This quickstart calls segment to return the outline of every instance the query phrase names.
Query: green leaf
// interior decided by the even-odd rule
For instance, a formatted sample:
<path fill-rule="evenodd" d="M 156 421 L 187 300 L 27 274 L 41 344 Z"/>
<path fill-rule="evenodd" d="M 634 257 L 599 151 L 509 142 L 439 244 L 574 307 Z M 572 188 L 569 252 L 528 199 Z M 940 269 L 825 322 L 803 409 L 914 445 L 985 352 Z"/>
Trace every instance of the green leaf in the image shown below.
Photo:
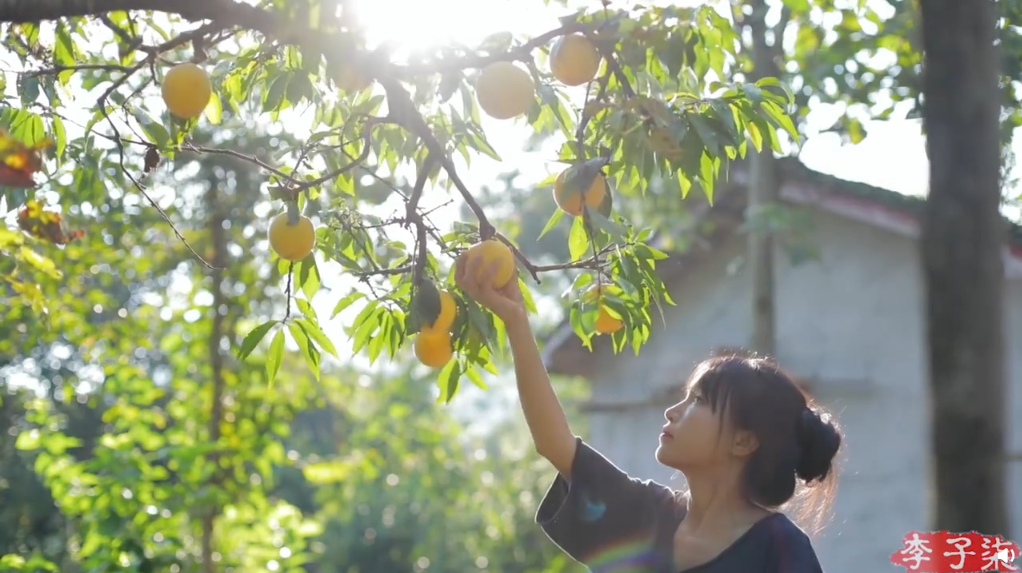
<path fill-rule="evenodd" d="M 321 279 L 315 255 L 315 253 L 310 253 L 310 255 L 301 260 L 298 265 L 297 281 L 299 287 L 306 298 L 311 300 L 318 291 L 321 285 Z M 339 311 L 335 308 L 334 316 Z M 360 293 L 353 293 L 357 295 Z"/>
<path fill-rule="evenodd" d="M 303 318 L 295 320 L 295 321 L 303 331 L 307 334 L 310 339 L 314 341 L 325 351 L 336 358 L 337 352 L 333 344 L 326 335 L 318 324 L 309 319 Z"/>
<path fill-rule="evenodd" d="M 487 390 L 488 386 L 485 382 L 477 368 L 471 366 L 466 369 L 464 373 L 473 384 L 477 387 L 482 390 Z"/>
<path fill-rule="evenodd" d="M 597 209 L 584 206 L 584 214 L 595 228 L 603 231 L 610 235 L 614 241 L 623 240 L 628 231 L 625 228 L 607 217 Z"/>
<path fill-rule="evenodd" d="M 763 95 L 760 87 L 754 84 L 747 83 L 742 85 L 743 90 L 749 99 L 754 103 L 759 104 L 763 99 Z"/>
<path fill-rule="evenodd" d="M 271 342 L 266 359 L 266 368 L 268 379 L 268 383 L 272 385 L 277 375 L 283 360 L 285 338 L 283 329 L 278 329 Z"/>
<path fill-rule="evenodd" d="M 306 359 L 306 363 L 309 367 L 318 382 L 320 379 L 320 353 L 302 327 L 295 322 L 288 323 L 289 332 Z"/>
<path fill-rule="evenodd" d="M 56 29 L 56 40 L 53 53 L 55 63 L 61 66 L 68 67 L 72 67 L 76 65 L 75 46 L 66 25 L 62 22 L 58 22 Z M 63 71 L 58 74 L 58 80 L 61 85 L 67 85 L 73 73 L 71 70 Z"/>
<path fill-rule="evenodd" d="M 795 104 L 795 99 L 794 94 L 788 84 L 780 81 L 779 79 L 772 77 L 766 77 L 757 81 L 755 85 L 760 88 L 771 87 L 779 87 L 783 92 L 786 99 L 786 104 L 790 106 Z"/>
<path fill-rule="evenodd" d="M 352 304 L 365 296 L 362 292 L 355 291 L 342 298 L 333 309 L 331 317 L 332 319 L 342 312 Z"/>
<path fill-rule="evenodd" d="M 63 157 L 68 142 L 63 120 L 59 117 L 54 116 L 51 120 L 51 125 L 55 147 L 55 155 L 59 158 Z"/>
<path fill-rule="evenodd" d="M 39 449 L 43 444 L 43 440 L 39 429 L 32 429 L 30 430 L 26 430 L 19 433 L 15 443 L 16 449 L 29 451 Z"/>
<path fill-rule="evenodd" d="M 558 208 L 553 210 L 554 211 L 536 240 L 540 239 L 556 226 L 556 224 L 563 218 L 564 212 Z"/>
<path fill-rule="evenodd" d="M 457 391 L 461 374 L 461 366 L 458 360 L 452 358 L 443 368 L 439 374 L 438 379 L 438 385 L 440 389 L 440 394 L 439 399 L 443 401 L 448 404 L 453 398 Z"/>
<path fill-rule="evenodd" d="M 791 137 L 793 142 L 798 146 L 800 139 L 797 129 L 789 116 L 774 102 L 765 101 L 760 104 L 760 107 L 771 121 L 780 127 Z"/>
<path fill-rule="evenodd" d="M 425 326 L 434 325 L 441 311 L 441 300 L 439 291 L 434 283 L 429 280 L 424 280 L 415 291 L 412 301 L 411 308 L 411 312 L 416 316 L 417 324 Z"/>
<path fill-rule="evenodd" d="M 26 108 L 30 107 L 35 103 L 39 96 L 40 92 L 40 81 L 38 76 L 22 74 L 19 74 L 19 94 L 20 92 L 22 106 Z"/>
<path fill-rule="evenodd" d="M 273 326 L 280 321 L 272 320 L 263 323 L 255 328 L 246 335 L 242 342 L 238 351 L 238 358 L 243 360 L 249 356 L 256 347 L 262 340 Z"/>
<path fill-rule="evenodd" d="M 63 274 L 52 259 L 41 254 L 32 249 L 26 245 L 22 245 L 19 250 L 19 254 L 23 260 L 36 269 L 44 273 L 51 278 L 56 279 L 62 278 Z"/>
<path fill-rule="evenodd" d="M 222 107 L 221 97 L 218 93 L 214 93 L 210 99 L 210 101 L 204 111 L 206 119 L 213 125 L 218 125 L 221 123 L 223 110 Z"/>
<path fill-rule="evenodd" d="M 757 152 L 762 151 L 763 145 L 763 136 L 756 122 L 748 121 L 745 126 L 749 141 L 750 141 Z"/>
<path fill-rule="evenodd" d="M 274 78 L 268 89 L 264 92 L 263 107 L 263 112 L 270 112 L 278 110 L 284 101 L 285 93 L 289 79 L 289 74 L 281 73 Z"/>
<path fill-rule="evenodd" d="M 586 251 L 589 245 L 588 235 L 586 232 L 585 225 L 582 217 L 576 217 L 569 232 L 568 243 L 570 258 L 572 262 L 580 260 L 582 256 Z"/>
<path fill-rule="evenodd" d="M 10 135 L 26 145 L 32 146 L 43 141 L 47 137 L 43 120 L 40 116 L 32 113 L 22 111 L 16 117 L 10 129 Z"/>
<path fill-rule="evenodd" d="M 146 111 L 140 108 L 132 106 L 131 110 L 133 115 L 152 143 L 159 148 L 164 148 L 169 145 L 171 137 L 163 125 L 153 120 Z"/>

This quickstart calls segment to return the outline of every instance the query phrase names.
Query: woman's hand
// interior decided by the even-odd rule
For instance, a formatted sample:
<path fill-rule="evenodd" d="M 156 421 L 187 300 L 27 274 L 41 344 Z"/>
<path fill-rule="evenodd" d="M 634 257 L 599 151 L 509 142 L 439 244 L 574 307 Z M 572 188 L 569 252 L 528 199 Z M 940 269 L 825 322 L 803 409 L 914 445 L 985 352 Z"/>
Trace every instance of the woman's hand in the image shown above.
<path fill-rule="evenodd" d="M 483 267 L 486 263 L 482 257 L 467 257 L 464 253 L 456 260 L 455 278 L 456 284 L 475 301 L 491 311 L 508 326 L 528 320 L 516 274 L 512 278 L 504 288 L 496 289 L 492 287 L 492 278 L 499 269 L 500 261 L 494 261 L 487 266 Z"/>

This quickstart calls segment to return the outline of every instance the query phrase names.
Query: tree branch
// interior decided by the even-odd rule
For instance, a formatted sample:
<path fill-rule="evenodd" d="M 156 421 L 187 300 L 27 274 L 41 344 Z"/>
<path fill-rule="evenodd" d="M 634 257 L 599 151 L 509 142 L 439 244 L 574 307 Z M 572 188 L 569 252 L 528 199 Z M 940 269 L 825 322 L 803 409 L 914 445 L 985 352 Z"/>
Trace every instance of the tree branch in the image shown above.
<path fill-rule="evenodd" d="M 362 136 L 363 146 L 359 156 L 355 157 L 347 164 L 316 179 L 300 183 L 294 188 L 299 191 L 311 188 L 332 180 L 345 173 L 361 165 L 368 157 L 372 148 L 372 128 L 376 125 L 391 122 L 390 117 L 367 117 L 363 126 L 363 134 Z"/>
<path fill-rule="evenodd" d="M 478 69 L 499 61 L 526 61 L 530 59 L 533 51 L 547 44 L 556 37 L 583 31 L 586 27 L 582 23 L 573 22 L 535 37 L 524 43 L 501 53 L 485 55 L 474 55 L 457 58 L 452 58 L 425 64 L 395 66 L 398 77 L 404 78 L 418 75 L 438 73 L 442 74 L 467 69 Z"/>
<path fill-rule="evenodd" d="M 392 115 L 410 132 L 422 139 L 430 154 L 438 158 L 451 181 L 460 193 L 479 222 L 480 237 L 485 240 L 493 236 L 496 231 L 487 218 L 484 211 L 458 175 L 450 156 L 430 128 L 422 115 L 414 105 L 408 92 L 397 80 L 390 77 L 379 77 L 378 81 L 386 92 Z"/>
<path fill-rule="evenodd" d="M 328 63 L 354 65 L 370 74 L 386 91 L 390 112 L 387 120 L 397 123 L 421 139 L 431 155 L 438 161 L 477 219 L 481 239 L 496 238 L 509 246 L 516 257 L 537 282 L 540 271 L 573 268 L 599 268 L 600 260 L 578 261 L 561 265 L 538 266 L 531 263 L 509 240 L 498 233 L 457 172 L 450 155 L 434 134 L 423 116 L 414 105 L 408 92 L 399 81 L 410 74 L 418 75 L 481 67 L 493 62 L 527 59 L 532 51 L 559 36 L 588 30 L 583 23 L 569 23 L 534 38 L 505 52 L 483 56 L 471 56 L 421 65 L 396 66 L 380 54 L 350 49 L 343 34 L 323 32 L 298 23 L 280 13 L 229 0 L 36 0 L 32 2 L 17 0 L 0 0 L 0 22 L 24 23 L 72 17 L 97 16 L 114 11 L 149 11 L 177 14 L 185 20 L 208 23 L 161 45 L 152 47 L 138 46 L 149 55 L 143 62 L 129 69 L 101 99 L 104 103 L 109 94 L 160 53 L 218 30 L 238 28 L 260 33 L 283 43 L 294 44 L 325 57 Z M 616 76 L 626 97 L 636 95 L 612 51 L 594 41 L 608 64 L 609 71 Z M 374 122 L 366 123 L 366 143 L 360 156 L 343 168 L 311 182 L 298 183 L 298 188 L 307 188 L 326 181 L 360 164 L 369 153 L 369 131 Z M 279 175 L 279 171 L 253 158 L 237 155 Z M 114 127 L 117 143 L 121 150 L 123 164 L 123 144 Z M 133 179 L 137 187 L 144 192 L 142 186 Z M 196 151 L 208 151 L 192 147 Z"/>
<path fill-rule="evenodd" d="M 208 225 L 213 251 L 212 293 L 213 297 L 211 327 L 208 340 L 208 348 L 212 381 L 210 413 L 207 430 L 210 443 L 217 444 L 221 437 L 221 425 L 223 421 L 223 396 L 225 388 L 224 370 L 225 366 L 221 345 L 225 332 L 225 315 L 220 310 L 227 302 L 224 292 L 224 275 L 223 270 L 226 266 L 226 241 L 223 210 L 218 199 L 219 193 L 215 186 L 210 186 L 205 195 L 206 207 L 208 211 Z M 215 522 L 220 509 L 214 505 L 205 509 L 201 518 L 201 547 L 202 569 L 203 573 L 214 573 L 217 569 L 213 559 Z M 214 452 L 209 455 L 208 461 L 213 467 L 214 476 L 223 472 L 219 465 L 219 454 Z"/>

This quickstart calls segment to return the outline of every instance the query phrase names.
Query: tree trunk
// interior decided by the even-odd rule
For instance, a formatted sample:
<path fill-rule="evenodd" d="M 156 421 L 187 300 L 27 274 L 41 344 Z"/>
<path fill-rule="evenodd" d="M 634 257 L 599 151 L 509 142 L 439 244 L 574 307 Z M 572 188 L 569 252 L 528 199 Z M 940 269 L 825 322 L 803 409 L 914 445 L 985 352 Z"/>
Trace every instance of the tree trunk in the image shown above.
<path fill-rule="evenodd" d="M 211 330 L 208 342 L 208 348 L 212 380 L 210 417 L 208 423 L 208 439 L 216 449 L 209 458 L 215 468 L 214 475 L 219 476 L 221 472 L 219 466 L 219 448 L 215 446 L 221 436 L 221 424 L 223 420 L 223 396 L 225 387 L 224 370 L 224 359 L 221 346 L 225 333 L 225 321 L 224 308 L 227 302 L 224 292 L 224 274 L 223 270 L 226 266 L 226 239 L 224 227 L 225 218 L 218 200 L 219 190 L 215 181 L 209 181 L 206 196 L 206 207 L 208 211 L 210 238 L 213 251 L 211 288 L 213 295 Z M 219 513 L 219 508 L 214 506 L 207 509 L 201 517 L 201 557 L 203 573 L 214 573 L 218 570 L 214 560 L 215 546 L 214 534 L 216 519 Z"/>
<path fill-rule="evenodd" d="M 775 275 L 774 262 L 774 242 L 772 234 L 763 224 L 757 224 L 750 230 L 747 253 L 752 292 L 752 349 L 761 355 L 774 356 L 776 351 Z M 764 0 L 751 0 L 747 3 L 752 9 L 749 19 L 749 29 L 752 40 L 752 51 L 754 66 L 751 79 L 755 81 L 764 77 L 779 77 L 780 40 L 776 37 L 771 45 L 767 38 L 769 29 L 765 21 L 769 7 Z M 747 218 L 761 217 L 765 208 L 774 203 L 778 197 L 778 183 L 775 158 L 771 149 L 765 147 L 761 152 L 750 151 L 750 176 Z M 784 26 L 786 18 L 782 16 L 778 29 Z"/>
<path fill-rule="evenodd" d="M 936 517 L 934 529 L 1007 535 L 1006 501 L 1004 473 L 1005 364 L 1002 315 L 1004 225 L 1000 216 L 998 54 L 994 45 L 997 8 L 992 0 L 921 0 L 924 52 L 924 117 L 930 166 L 930 187 L 921 240 L 925 281 L 930 375 L 933 401 L 932 446 L 935 457 Z"/>

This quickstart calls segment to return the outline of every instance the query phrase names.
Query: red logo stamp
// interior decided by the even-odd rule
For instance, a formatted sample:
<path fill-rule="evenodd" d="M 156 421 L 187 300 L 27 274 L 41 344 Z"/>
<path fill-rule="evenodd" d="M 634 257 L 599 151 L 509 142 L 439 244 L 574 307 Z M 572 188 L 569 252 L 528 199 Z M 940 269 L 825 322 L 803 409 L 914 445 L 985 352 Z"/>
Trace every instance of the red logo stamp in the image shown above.
<path fill-rule="evenodd" d="M 907 572 L 928 573 L 973 573 L 990 571 L 1003 572 L 1019 572 L 1022 568 L 1013 564 L 1022 551 L 1017 543 L 1004 540 L 1000 535 L 984 535 L 976 533 L 952 533 L 945 531 L 938 532 L 911 532 L 905 535 L 902 542 L 902 548 L 892 554 L 890 560 L 892 564 L 903 566 Z"/>

